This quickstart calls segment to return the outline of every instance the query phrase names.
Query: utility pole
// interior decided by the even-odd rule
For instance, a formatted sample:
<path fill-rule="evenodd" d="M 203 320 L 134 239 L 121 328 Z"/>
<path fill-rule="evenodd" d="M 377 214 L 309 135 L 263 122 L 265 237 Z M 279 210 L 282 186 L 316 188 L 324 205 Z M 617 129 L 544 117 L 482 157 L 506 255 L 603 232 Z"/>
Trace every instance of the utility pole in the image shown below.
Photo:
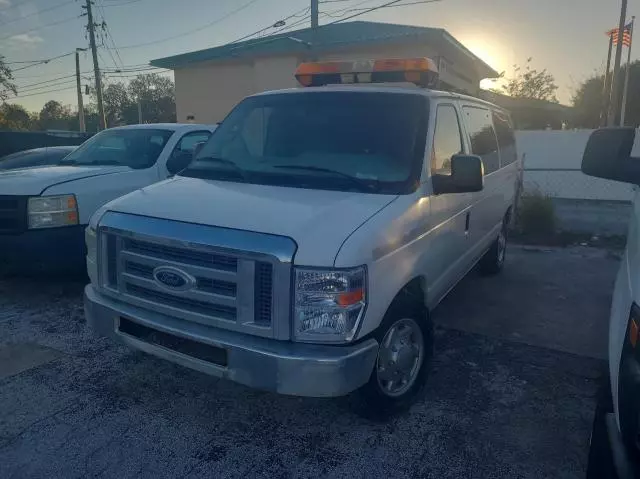
<path fill-rule="evenodd" d="M 311 18 L 311 27 L 313 28 L 317 28 L 318 26 L 319 8 L 319 0 L 311 0 L 311 8 L 310 12 Z"/>
<path fill-rule="evenodd" d="M 79 128 L 80 132 L 86 132 L 85 118 L 84 115 L 83 102 L 81 84 L 80 70 L 79 53 L 81 51 L 86 51 L 86 49 L 80 48 L 76 48 L 75 54 L 76 76 L 77 91 L 78 101 L 78 108 Z"/>
<path fill-rule="evenodd" d="M 610 102 L 610 98 L 611 88 L 610 89 L 611 77 L 610 70 L 613 45 L 613 37 L 612 33 L 609 37 L 609 44 L 604 81 L 603 91 L 602 98 L 602 105 L 600 115 L 600 126 L 606 126 Z"/>
<path fill-rule="evenodd" d="M 628 47 L 628 55 L 626 67 L 623 93 L 622 97 L 622 101 L 620 119 L 620 126 L 624 126 L 626 110 L 628 89 L 630 70 L 631 50 L 633 39 L 634 26 L 635 20 L 635 16 L 632 16 L 630 32 L 630 41 Z"/>
<path fill-rule="evenodd" d="M 87 10 L 88 23 L 87 27 L 89 32 L 90 48 L 91 48 L 94 68 L 95 84 L 97 101 L 99 124 L 99 130 L 102 130 L 106 128 L 106 124 L 103 101 L 101 76 L 99 67 L 95 37 L 95 25 L 93 20 L 92 7 L 92 0 L 86 0 L 86 6 L 82 6 Z"/>
<path fill-rule="evenodd" d="M 622 52 L 624 32 L 626 19 L 627 5 L 627 0 L 622 0 L 620 18 L 618 32 L 618 39 L 615 56 L 612 81 L 611 100 L 609 107 L 607 126 L 615 126 L 616 122 L 620 115 L 621 107 L 621 90 L 620 67 Z"/>
<path fill-rule="evenodd" d="M 138 110 L 138 123 L 141 124 L 142 124 L 142 107 L 141 100 L 138 96 L 137 104 Z"/>

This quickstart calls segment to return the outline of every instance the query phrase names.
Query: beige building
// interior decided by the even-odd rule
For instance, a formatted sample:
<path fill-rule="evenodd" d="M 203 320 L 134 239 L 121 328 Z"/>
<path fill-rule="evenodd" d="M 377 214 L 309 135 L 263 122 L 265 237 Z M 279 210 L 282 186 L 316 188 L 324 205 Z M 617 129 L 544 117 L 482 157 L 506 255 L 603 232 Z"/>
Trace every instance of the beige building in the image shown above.
<path fill-rule="evenodd" d="M 221 121 L 235 104 L 248 95 L 268 90 L 297 87 L 294 73 L 299 63 L 310 60 L 338 60 L 413 57 L 430 57 L 439 67 L 441 89 L 452 90 L 476 95 L 481 79 L 498 77 L 498 73 L 481 60 L 443 29 L 360 21 L 322 26 L 315 30 L 308 28 L 154 60 L 150 65 L 172 69 L 175 73 L 177 121 L 183 122 L 189 119 L 206 123 Z"/>

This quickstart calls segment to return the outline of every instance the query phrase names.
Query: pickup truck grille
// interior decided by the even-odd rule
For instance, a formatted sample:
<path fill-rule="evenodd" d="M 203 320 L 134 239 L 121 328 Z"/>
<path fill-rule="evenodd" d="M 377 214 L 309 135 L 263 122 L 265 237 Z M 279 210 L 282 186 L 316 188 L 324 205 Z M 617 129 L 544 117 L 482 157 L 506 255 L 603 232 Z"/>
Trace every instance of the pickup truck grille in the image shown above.
<path fill-rule="evenodd" d="M 191 322 L 269 337 L 282 336 L 283 332 L 277 332 L 273 322 L 276 294 L 274 277 L 276 268 L 281 265 L 276 259 L 250 253 L 225 251 L 206 245 L 179 242 L 161 237 L 151 237 L 102 227 L 99 232 L 100 266 L 101 286 L 117 298 L 143 308 Z M 160 272 L 167 269 L 188 279 L 187 288 L 168 286 L 160 281 Z M 289 281 L 289 267 L 287 263 L 284 277 Z M 288 283 L 285 290 L 288 295 Z"/>
<path fill-rule="evenodd" d="M 27 204 L 27 197 L 21 196 L 12 196 L 0 195 L 0 233 L 5 233 L 9 234 L 16 233 L 20 233 L 25 231 L 27 226 L 27 216 L 26 212 Z"/>

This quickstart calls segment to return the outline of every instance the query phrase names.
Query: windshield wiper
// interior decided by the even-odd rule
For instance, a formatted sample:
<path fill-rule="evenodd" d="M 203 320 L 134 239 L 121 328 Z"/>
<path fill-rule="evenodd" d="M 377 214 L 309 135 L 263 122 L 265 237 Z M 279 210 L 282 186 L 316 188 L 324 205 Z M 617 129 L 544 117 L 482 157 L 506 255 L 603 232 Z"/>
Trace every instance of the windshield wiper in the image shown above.
<path fill-rule="evenodd" d="M 365 180 L 340 171 L 322 167 L 299 165 L 274 165 L 273 168 L 321 172 L 331 174 L 347 179 L 353 184 L 362 189 L 363 188 L 369 191 L 379 191 L 379 180 L 375 179 L 369 180 Z M 373 185 L 369 182 L 373 182 Z"/>
<path fill-rule="evenodd" d="M 212 156 L 206 156 L 202 157 L 195 158 L 193 163 L 186 170 L 197 170 L 200 168 L 193 168 L 193 165 L 199 161 L 215 163 L 219 163 L 223 165 L 228 166 L 244 180 L 246 180 L 246 171 L 240 168 L 237 164 L 231 160 L 226 159 Z"/>

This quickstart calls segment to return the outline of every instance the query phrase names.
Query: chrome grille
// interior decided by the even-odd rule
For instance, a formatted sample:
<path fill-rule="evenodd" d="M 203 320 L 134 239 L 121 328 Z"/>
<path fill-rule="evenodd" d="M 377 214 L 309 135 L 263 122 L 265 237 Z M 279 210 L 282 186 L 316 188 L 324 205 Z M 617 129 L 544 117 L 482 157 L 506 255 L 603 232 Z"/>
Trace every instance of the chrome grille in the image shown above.
<path fill-rule="evenodd" d="M 142 228 L 143 232 L 123 230 L 101 224 L 98 237 L 100 254 L 99 273 L 103 290 L 115 298 L 154 312 L 171 316 L 190 322 L 268 337 L 289 339 L 289 313 L 290 263 L 282 263 L 278 257 L 261 252 L 239 250 L 203 244 L 203 240 L 216 239 L 231 230 L 141 217 L 132 225 Z M 189 285 L 184 289 L 167 287 L 155 279 L 154 271 L 160 267 L 178 270 L 189 278 Z M 245 237 L 261 239 L 267 234 L 234 231 L 232 235 L 239 237 L 238 246 L 243 246 Z M 259 246 L 264 249 L 265 244 L 287 245 L 288 238 L 269 237 Z M 156 222 L 163 222 L 169 237 L 156 235 Z M 192 237 L 196 232 L 198 242 L 174 239 L 179 235 Z M 296 250 L 293 243 L 291 254 Z M 129 215 L 113 214 L 124 217 Z M 274 319 L 278 313 L 278 322 Z"/>
<path fill-rule="evenodd" d="M 26 230 L 27 226 L 27 197 L 17 196 L 10 196 L 0 195 L 0 233 L 20 233 Z"/>

